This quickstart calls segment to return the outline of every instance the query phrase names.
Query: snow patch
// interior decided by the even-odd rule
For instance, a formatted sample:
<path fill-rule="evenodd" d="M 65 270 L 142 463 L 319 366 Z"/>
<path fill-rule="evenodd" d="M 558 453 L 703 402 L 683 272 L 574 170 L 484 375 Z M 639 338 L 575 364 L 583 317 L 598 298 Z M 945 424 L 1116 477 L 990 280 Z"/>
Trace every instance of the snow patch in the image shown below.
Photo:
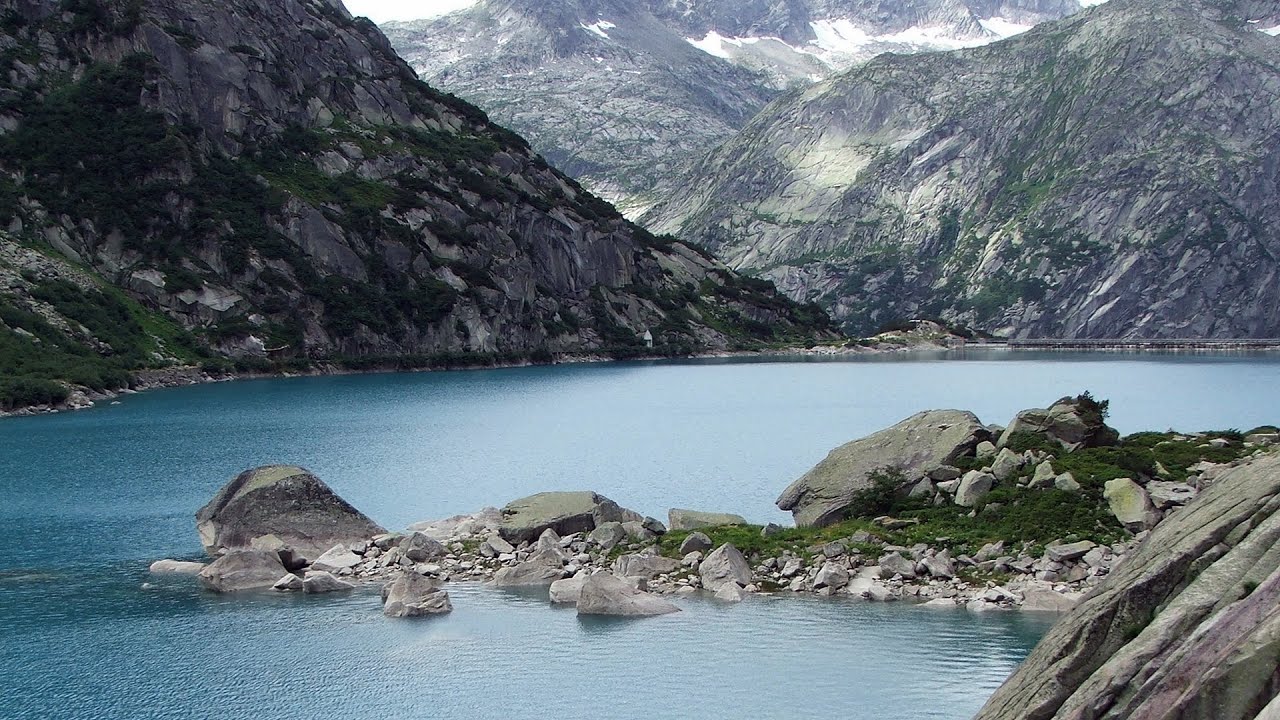
<path fill-rule="evenodd" d="M 737 45 L 736 39 L 732 38 L 727 38 L 714 31 L 711 31 L 701 40 L 690 38 L 686 38 L 687 42 L 710 55 L 724 59 L 731 59 L 731 55 L 724 48 L 725 44 Z"/>
<path fill-rule="evenodd" d="M 1088 8 L 1097 6 L 1105 3 L 1108 0 L 1078 0 L 1078 1 L 1082 8 Z"/>
<path fill-rule="evenodd" d="M 833 53 L 846 54 L 867 53 L 872 46 L 886 44 L 921 46 L 942 50 L 957 49 L 980 46 L 989 42 L 989 38 L 959 38 L 949 35 L 945 28 L 929 26 L 915 26 L 897 33 L 873 36 L 847 19 L 817 21 L 810 24 L 816 36 L 815 45 L 822 50 Z"/>
<path fill-rule="evenodd" d="M 585 30 L 597 35 L 606 40 L 610 38 L 606 31 L 617 27 L 615 24 L 604 20 L 589 25 L 580 23 L 580 27 Z"/>
<path fill-rule="evenodd" d="M 999 17 L 993 17 L 979 20 L 980 25 L 989 32 L 994 34 L 1000 38 L 1004 39 L 1030 30 L 1034 26 L 1030 25 L 1021 24 Z"/>
<path fill-rule="evenodd" d="M 1268 28 L 1259 28 L 1259 31 L 1267 34 L 1273 36 L 1280 36 L 1280 25 Z"/>

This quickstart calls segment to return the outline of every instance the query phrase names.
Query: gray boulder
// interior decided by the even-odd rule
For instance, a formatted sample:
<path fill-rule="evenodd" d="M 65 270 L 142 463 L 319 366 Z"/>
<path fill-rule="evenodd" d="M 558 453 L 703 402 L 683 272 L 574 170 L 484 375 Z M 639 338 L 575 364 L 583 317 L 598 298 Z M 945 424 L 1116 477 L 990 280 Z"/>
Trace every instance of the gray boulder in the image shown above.
<path fill-rule="evenodd" d="M 692 552 L 700 552 L 705 553 L 711 550 L 714 546 L 712 540 L 704 533 L 695 531 L 689 534 L 681 544 L 679 551 L 682 556 Z"/>
<path fill-rule="evenodd" d="M 591 531 L 605 522 L 643 522 L 644 518 L 637 513 L 622 508 L 610 499 L 590 491 L 575 492 L 550 492 L 540 493 L 511 502 L 500 511 L 502 519 L 498 531 L 502 538 L 513 544 L 534 540 L 545 530 L 552 529 L 560 535 Z"/>
<path fill-rule="evenodd" d="M 1129 531 L 1138 532 L 1153 527 L 1159 518 L 1145 489 L 1129 478 L 1116 478 L 1105 483 L 1104 496 L 1108 503 L 1112 513 Z"/>
<path fill-rule="evenodd" d="M 953 410 L 934 410 L 917 414 L 889 428 L 837 448 L 815 467 L 788 487 L 776 501 L 780 509 L 792 512 L 798 526 L 823 526 L 839 521 L 860 492 L 872 486 L 871 476 L 877 471 L 888 468 L 901 472 L 905 482 L 913 483 L 929 471 L 943 465 L 951 465 L 959 457 L 971 454 L 978 443 L 989 438 L 991 434 L 972 413 Z"/>
<path fill-rule="evenodd" d="M 638 590 L 631 584 L 609 573 L 598 573 L 591 576 L 583 583 L 577 605 L 578 615 L 585 615 L 632 616 L 632 617 L 661 615 L 681 611 L 678 607 L 657 596 Z"/>
<path fill-rule="evenodd" d="M 1042 489 L 1054 486 L 1057 475 L 1051 463 L 1047 460 L 1037 465 L 1031 478 L 1030 487 L 1037 489 Z"/>
<path fill-rule="evenodd" d="M 1043 589 L 1034 589 L 1025 591 L 1021 606 L 1022 610 L 1032 612 L 1067 612 L 1076 606 L 1077 600 L 1054 591 Z"/>
<path fill-rule="evenodd" d="M 610 550 L 621 542 L 626 539 L 627 534 L 620 522 L 613 521 L 603 523 L 589 533 L 588 539 L 605 549 Z"/>
<path fill-rule="evenodd" d="M 1048 546 L 1045 550 L 1046 556 L 1051 560 L 1057 562 L 1068 562 L 1077 560 L 1084 557 L 1089 551 L 1093 550 L 1096 546 L 1092 541 L 1085 540 L 1077 542 L 1065 544 Z"/>
<path fill-rule="evenodd" d="M 931 556 L 923 558 L 920 562 L 920 566 L 929 576 L 940 579 L 953 579 L 956 575 L 955 565 L 947 551 L 943 551 Z"/>
<path fill-rule="evenodd" d="M 1046 409 L 1030 409 L 1019 412 L 1000 437 L 998 445 L 1004 448 L 1015 434 L 1028 433 L 1042 435 L 1060 444 L 1069 451 L 1087 447 L 1097 447 L 1113 445 L 1119 441 L 1119 433 L 1105 424 L 1099 409 L 1088 401 L 1080 398 L 1064 397 Z"/>
<path fill-rule="evenodd" d="M 638 554 L 627 554 L 617 558 L 613 565 L 613 572 L 620 577 L 641 577 L 649 579 L 661 574 L 673 572 L 680 566 L 680 562 L 674 559 L 656 555 Z"/>
<path fill-rule="evenodd" d="M 399 546 L 403 555 L 415 563 L 425 562 L 433 558 L 444 556 L 447 552 L 442 543 L 424 533 L 415 531 L 402 539 Z"/>
<path fill-rule="evenodd" d="M 317 594 L 353 590 L 356 585 L 340 579 L 325 571 L 308 571 L 302 580 L 302 592 L 309 594 Z"/>
<path fill-rule="evenodd" d="M 750 584 L 752 575 L 750 566 L 740 551 L 734 545 L 726 543 L 709 554 L 700 562 L 699 569 L 701 583 L 704 588 L 714 592 L 727 583 L 735 583 L 741 586 Z"/>
<path fill-rule="evenodd" d="M 543 549 L 534 553 L 526 560 L 513 567 L 504 567 L 495 573 L 493 581 L 495 586 L 504 587 L 537 586 L 548 585 L 564 576 L 563 564 L 565 560 L 558 550 Z"/>
<path fill-rule="evenodd" d="M 273 552 L 256 550 L 233 550 L 220 557 L 199 572 L 198 576 L 201 582 L 207 589 L 221 593 L 270 588 L 287 573 L 277 554 Z"/>
<path fill-rule="evenodd" d="M 384 615 L 396 618 L 416 617 L 448 613 L 453 609 L 447 592 L 443 590 L 439 582 L 415 573 L 409 573 L 402 576 L 384 586 L 382 593 Z"/>
<path fill-rule="evenodd" d="M 669 524 L 671 531 L 688 530 L 699 528 L 726 525 L 747 525 L 747 521 L 740 515 L 725 513 L 706 512 L 677 508 L 669 509 Z"/>
<path fill-rule="evenodd" d="M 881 568 L 880 577 L 887 579 L 899 575 L 904 579 L 914 579 L 916 575 L 915 563 L 896 552 L 891 552 L 881 557 L 877 564 Z"/>
<path fill-rule="evenodd" d="M 1083 489 L 1070 472 L 1065 472 L 1055 477 L 1054 482 L 1054 488 L 1067 492 L 1078 493 Z"/>
<path fill-rule="evenodd" d="M 813 586 L 815 590 L 829 588 L 833 591 L 841 589 L 848 585 L 850 581 L 850 576 L 846 568 L 832 561 L 827 561 L 822 565 L 814 579 Z"/>
<path fill-rule="evenodd" d="M 554 604 L 576 604 L 580 597 L 583 586 L 589 576 L 585 571 L 579 573 L 572 577 L 557 580 L 551 583 L 549 590 L 550 602 Z"/>
<path fill-rule="evenodd" d="M 955 504 L 965 507 L 972 507 L 993 488 L 996 478 L 992 474 L 976 470 L 966 473 L 957 489 L 954 500 Z"/>
<path fill-rule="evenodd" d="M 1196 497 L 1198 492 L 1195 488 L 1183 483 L 1164 481 L 1150 481 L 1145 488 L 1154 507 L 1159 510 L 1165 510 L 1171 508 L 1185 505 Z"/>
<path fill-rule="evenodd" d="M 350 551 L 347 546 L 339 544 L 332 547 L 322 554 L 311 565 L 311 569 L 316 571 L 335 572 L 356 566 L 362 562 L 362 557 Z"/>
<path fill-rule="evenodd" d="M 297 574 L 289 573 L 280 578 L 272 587 L 278 591 L 301 591 L 303 588 L 303 578 Z"/>
<path fill-rule="evenodd" d="M 196 515 L 197 528 L 206 552 L 214 557 L 223 549 L 248 549 L 255 538 L 274 534 L 287 546 L 298 550 L 308 557 L 314 557 L 333 545 L 357 542 L 386 531 L 337 495 L 315 475 L 298 466 L 262 466 L 245 472 L 228 482 Z"/>
<path fill-rule="evenodd" d="M 1050 629 L 1030 655 L 986 703 L 976 720 L 1096 718 L 1179 718 L 1183 720 L 1239 720 L 1274 717 L 1276 691 L 1277 611 L 1280 595 L 1280 456 L 1264 455 L 1223 472 L 1197 499 L 1159 524 L 1105 579 Z"/>
<path fill-rule="evenodd" d="M 1017 474 L 1022 468 L 1024 464 L 1024 460 L 1021 455 L 1013 452 L 1007 448 L 1002 448 L 997 455 L 991 466 L 991 474 L 998 480 L 1006 480 Z"/>

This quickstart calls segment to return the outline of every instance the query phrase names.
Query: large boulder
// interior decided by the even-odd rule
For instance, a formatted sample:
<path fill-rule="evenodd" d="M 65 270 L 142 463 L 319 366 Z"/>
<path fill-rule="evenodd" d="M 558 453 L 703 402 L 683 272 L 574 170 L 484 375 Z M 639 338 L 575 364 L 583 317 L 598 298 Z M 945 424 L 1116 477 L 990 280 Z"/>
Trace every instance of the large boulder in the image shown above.
<path fill-rule="evenodd" d="M 448 613 L 453 609 L 448 595 L 437 581 L 414 573 L 403 575 L 384 586 L 382 593 L 384 615 L 396 618 L 415 617 Z"/>
<path fill-rule="evenodd" d="M 642 577 L 646 579 L 651 579 L 658 575 L 672 572 L 680 566 L 680 561 L 658 555 L 638 554 L 626 554 L 617 558 L 613 565 L 613 572 L 617 575 L 623 577 Z"/>
<path fill-rule="evenodd" d="M 726 543 L 708 555 L 700 562 L 699 569 L 701 583 L 704 588 L 714 592 L 727 583 L 735 583 L 740 586 L 745 586 L 751 583 L 752 575 L 750 565 L 740 551 L 734 545 Z"/>
<path fill-rule="evenodd" d="M 207 589 L 221 593 L 272 588 L 287 572 L 276 552 L 257 550 L 234 550 L 225 554 L 203 569 L 198 574 L 200 581 Z"/>
<path fill-rule="evenodd" d="M 399 547 L 405 557 L 414 562 L 425 562 L 433 558 L 445 555 L 447 551 L 441 542 L 424 533 L 416 531 L 401 539 Z"/>
<path fill-rule="evenodd" d="M 860 492 L 873 487 L 872 474 L 887 469 L 901 472 L 905 485 L 914 483 L 939 466 L 951 465 L 960 457 L 972 454 L 977 444 L 990 438 L 990 433 L 973 413 L 954 410 L 934 410 L 919 413 L 889 428 L 835 449 L 820 463 L 788 487 L 777 500 L 778 508 L 792 512 L 798 526 L 827 525 L 841 520 Z"/>
<path fill-rule="evenodd" d="M 316 476 L 301 467 L 274 465 L 245 471 L 229 482 L 196 514 L 197 528 L 206 551 L 211 556 L 217 556 L 221 550 L 250 548 L 255 538 L 273 534 L 285 544 L 312 558 L 336 544 L 346 544 L 368 539 L 386 531 L 336 494 Z"/>
<path fill-rule="evenodd" d="M 590 531 L 607 522 L 644 522 L 644 517 L 633 511 L 622 508 L 610 499 L 593 492 L 582 491 L 578 492 L 544 492 L 513 501 L 500 510 L 502 521 L 497 531 L 507 541 L 517 545 L 523 542 L 532 541 L 549 528 L 561 535 Z"/>
<path fill-rule="evenodd" d="M 330 548 L 318 557 L 311 565 L 312 570 L 334 573 L 354 567 L 362 562 L 362 557 L 351 551 L 347 546 L 340 544 Z"/>
<path fill-rule="evenodd" d="M 1276 658 L 1280 648 L 1280 472 L 1280 456 L 1265 455 L 1223 472 L 1216 482 L 1183 509 L 1171 515 L 1094 589 L 1048 631 L 1036 648 L 980 711 L 976 720 L 1064 720 L 1068 718 L 1179 718 L 1185 720 L 1238 720 L 1275 717 L 1277 706 Z"/>
<path fill-rule="evenodd" d="M 597 573 L 586 579 L 582 586 L 577 603 L 578 615 L 641 616 L 652 616 L 678 612 L 680 608 L 655 595 L 638 590 L 630 583 L 609 573 Z"/>
<path fill-rule="evenodd" d="M 962 479 L 957 489 L 954 500 L 955 504 L 965 507 L 973 507 L 983 497 L 992 490 L 996 480 L 994 474 L 974 470 L 968 472 Z"/>
<path fill-rule="evenodd" d="M 581 596 L 582 588 L 589 576 L 589 572 L 583 571 L 571 577 L 553 581 L 549 588 L 549 599 L 552 604 L 576 604 Z"/>
<path fill-rule="evenodd" d="M 746 525 L 747 521 L 742 516 L 728 513 L 705 512 L 678 508 L 671 508 L 668 513 L 670 530 L 674 531 L 695 529 L 705 527 L 728 525 Z"/>
<path fill-rule="evenodd" d="M 302 583 L 303 592 L 309 594 L 318 594 L 353 590 L 356 585 L 338 578 L 326 571 L 311 571 L 306 573 Z"/>
<path fill-rule="evenodd" d="M 998 445 L 1002 448 L 1008 445 L 1014 435 L 1024 433 L 1042 435 L 1060 444 L 1069 451 L 1087 447 L 1097 447 L 1115 445 L 1119 439 L 1119 433 L 1105 424 L 1104 419 L 1105 406 L 1086 396 L 1061 398 L 1046 409 L 1030 409 L 1019 412 L 1000 437 Z"/>
<path fill-rule="evenodd" d="M 1112 513 L 1120 523 L 1130 530 L 1136 532 L 1153 527 L 1158 517 L 1148 494 L 1144 488 L 1129 478 L 1118 478 L 1106 482 L 1104 489 L 1104 496 L 1108 503 Z"/>
<path fill-rule="evenodd" d="M 505 587 L 546 586 L 563 577 L 564 556 L 558 549 L 542 548 L 533 553 L 528 559 L 512 567 L 504 567 L 495 573 L 493 581 L 495 586 Z"/>

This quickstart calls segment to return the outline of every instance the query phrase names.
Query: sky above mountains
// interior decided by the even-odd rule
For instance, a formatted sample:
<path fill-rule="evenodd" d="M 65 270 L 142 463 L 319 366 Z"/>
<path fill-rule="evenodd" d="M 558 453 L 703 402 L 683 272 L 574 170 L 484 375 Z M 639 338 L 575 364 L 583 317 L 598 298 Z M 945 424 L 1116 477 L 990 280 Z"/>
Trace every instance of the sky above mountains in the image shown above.
<path fill-rule="evenodd" d="M 367 17 L 377 23 L 393 21 L 406 21 L 433 17 L 473 5 L 478 0 L 344 0 L 347 8 L 354 15 Z"/>

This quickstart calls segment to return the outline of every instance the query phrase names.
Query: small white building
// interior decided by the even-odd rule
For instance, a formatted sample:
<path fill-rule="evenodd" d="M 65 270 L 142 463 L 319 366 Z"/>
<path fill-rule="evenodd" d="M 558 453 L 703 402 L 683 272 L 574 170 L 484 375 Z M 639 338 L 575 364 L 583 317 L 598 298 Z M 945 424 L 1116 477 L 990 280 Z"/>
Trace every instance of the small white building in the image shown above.
<path fill-rule="evenodd" d="M 646 329 L 642 336 L 642 338 L 647 348 L 653 348 L 654 344 L 654 338 L 652 332 L 648 329 Z"/>

